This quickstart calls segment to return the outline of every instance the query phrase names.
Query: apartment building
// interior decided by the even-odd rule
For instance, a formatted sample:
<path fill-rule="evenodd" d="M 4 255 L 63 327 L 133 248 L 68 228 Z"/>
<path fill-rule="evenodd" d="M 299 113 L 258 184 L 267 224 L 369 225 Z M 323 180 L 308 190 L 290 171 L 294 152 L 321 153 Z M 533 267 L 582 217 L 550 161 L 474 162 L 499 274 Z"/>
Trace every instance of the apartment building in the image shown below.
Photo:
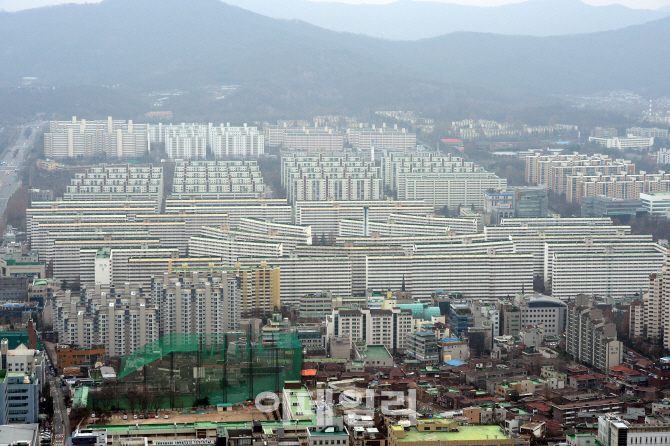
<path fill-rule="evenodd" d="M 407 132 L 405 128 L 398 129 L 396 124 L 393 129 L 387 128 L 384 123 L 381 128 L 377 128 L 373 125 L 371 128 L 348 128 L 346 131 L 349 144 L 355 149 L 362 151 L 369 151 L 374 147 L 382 148 L 387 148 L 395 150 L 405 150 L 416 147 L 416 133 Z"/>
<path fill-rule="evenodd" d="M 120 286 L 95 284 L 82 286 L 81 296 L 77 301 L 69 290 L 57 293 L 49 303 L 50 310 L 53 315 L 54 330 L 61 336 L 59 340 L 66 344 L 75 345 L 82 349 L 89 350 L 96 345 L 104 345 L 107 357 L 119 357 L 137 350 L 146 344 L 159 339 L 159 314 L 158 305 L 150 302 L 144 290 L 129 283 Z"/>
<path fill-rule="evenodd" d="M 550 403 L 549 406 L 552 410 L 552 415 L 554 420 L 566 426 L 572 426 L 578 423 L 579 418 L 577 414 L 590 412 L 595 413 L 620 413 L 625 403 L 615 398 L 604 399 L 589 401 L 582 401 L 563 404 L 558 404 Z"/>
<path fill-rule="evenodd" d="M 269 147 L 281 147 L 301 152 L 322 152 L 343 150 L 345 138 L 345 133 L 326 127 L 314 127 L 310 128 L 306 126 L 300 127 L 291 127 L 279 125 L 277 126 L 271 126 L 267 129 L 268 143 Z"/>
<path fill-rule="evenodd" d="M 302 296 L 309 294 L 317 293 L 327 290 L 336 295 L 344 297 L 350 297 L 352 292 L 352 276 L 350 259 L 346 256 L 336 257 L 300 257 L 292 255 L 287 257 L 271 257 L 239 258 L 238 262 L 242 268 L 252 267 L 266 262 L 267 267 L 280 268 L 280 281 L 281 285 L 280 298 L 282 305 L 297 306 Z"/>
<path fill-rule="evenodd" d="M 256 198 L 246 199 L 238 199 L 224 198 L 225 194 L 220 198 L 215 197 L 209 198 L 196 198 L 191 195 L 175 194 L 166 200 L 165 209 L 165 214 L 209 214 L 216 213 L 227 214 L 231 229 L 236 230 L 240 228 L 240 219 L 245 218 L 250 218 L 282 224 L 292 224 L 292 207 L 288 205 L 285 199 L 260 199 Z"/>
<path fill-rule="evenodd" d="M 648 279 L 649 274 L 658 271 L 666 261 L 666 248 L 654 244 L 653 246 L 641 247 L 628 251 L 620 250 L 615 246 L 610 245 L 600 249 L 594 244 L 595 252 L 576 252 L 572 251 L 554 252 L 552 262 L 551 285 L 552 296 L 564 300 L 572 299 L 576 294 L 585 293 L 591 295 L 610 296 L 616 298 L 633 295 L 647 289 L 649 284 Z"/>
<path fill-rule="evenodd" d="M 339 223 L 339 230 L 338 235 L 341 237 L 364 237 L 368 236 L 377 237 L 405 237 L 441 235 L 449 235 L 449 228 L 442 226 L 436 226 L 408 224 L 402 224 L 391 221 L 387 223 L 374 222 L 363 220 L 358 220 L 342 219 Z"/>
<path fill-rule="evenodd" d="M 484 209 L 484 197 L 483 192 L 490 189 L 504 189 L 507 185 L 507 180 L 489 172 L 456 173 L 448 172 L 409 173 L 401 174 L 398 179 L 397 196 L 398 200 L 422 200 L 438 209 L 446 207 L 452 211 L 460 208 L 473 206 L 478 209 Z"/>
<path fill-rule="evenodd" d="M 576 360 L 602 371 L 606 371 L 613 367 L 621 364 L 623 356 L 623 343 L 617 340 L 617 336 L 615 324 L 606 322 L 602 310 L 593 307 L 593 300 L 585 294 L 574 295 L 574 301 L 568 304 L 566 331 L 566 352 Z"/>
<path fill-rule="evenodd" d="M 483 233 L 476 234 L 456 235 L 423 236 L 403 237 L 336 237 L 336 246 L 354 246 L 358 247 L 371 246 L 399 246 L 408 252 L 412 252 L 416 251 L 418 245 L 432 246 L 430 245 L 466 244 L 486 241 Z"/>
<path fill-rule="evenodd" d="M 171 271 L 179 266 L 189 265 L 196 268 L 206 268 L 210 266 L 221 267 L 221 258 L 212 256 L 198 257 L 181 257 L 178 248 L 142 246 L 138 248 L 96 248 L 80 250 L 80 264 L 88 268 L 90 263 L 94 265 L 94 283 L 110 284 L 130 282 L 145 288 L 149 283 L 152 275 L 162 274 L 166 271 Z"/>
<path fill-rule="evenodd" d="M 159 337 L 174 333 L 195 334 L 222 334 L 227 332 L 239 330 L 240 320 L 242 312 L 242 304 L 241 288 L 236 277 L 225 270 L 188 270 L 167 272 L 160 276 L 152 276 L 150 290 L 151 302 L 157 303 L 159 314 Z"/>
<path fill-rule="evenodd" d="M 36 377 L 39 382 L 38 386 L 41 391 L 45 382 L 46 368 L 44 351 L 38 350 L 34 348 L 30 348 L 21 343 L 15 349 L 9 349 L 9 341 L 5 338 L 0 341 L 0 346 L 2 369 L 11 372 L 27 373 Z"/>
<path fill-rule="evenodd" d="M 363 220 L 367 211 L 368 221 L 381 222 L 387 222 L 391 215 L 427 215 L 434 212 L 434 208 L 421 200 L 417 201 L 400 201 L 387 200 L 383 201 L 336 201 L 314 202 L 300 201 L 295 203 L 295 224 L 300 225 L 311 226 L 313 236 L 336 236 L 339 232 L 339 223 L 342 219 Z"/>
<path fill-rule="evenodd" d="M 216 227 L 203 227 L 201 230 L 201 235 L 191 237 L 189 243 L 189 254 L 192 256 L 213 256 L 220 257 L 223 266 L 229 268 L 233 268 L 241 257 L 281 257 L 283 254 L 283 246 L 281 242 L 268 243 L 270 242 L 244 241 L 238 239 L 237 233 Z M 258 239 L 252 235 L 250 238 Z"/>
<path fill-rule="evenodd" d="M 207 147 L 208 141 L 206 127 L 199 125 L 189 125 L 183 124 L 180 126 L 169 126 L 164 129 L 164 135 L 163 140 L 167 157 L 171 159 L 205 159 L 207 156 Z"/>
<path fill-rule="evenodd" d="M 615 226 L 611 225 L 607 226 L 584 225 L 576 226 L 567 225 L 555 226 L 539 226 L 526 225 L 522 226 L 488 226 L 484 227 L 484 235 L 486 240 L 505 240 L 515 236 L 529 237 L 536 236 L 567 236 L 572 235 L 577 236 L 602 235 L 617 236 L 630 235 L 630 226 Z"/>
<path fill-rule="evenodd" d="M 434 332 L 420 331 L 418 332 L 410 333 L 406 338 L 406 354 L 410 357 L 425 364 L 435 364 L 441 362 L 441 352 Z"/>
<path fill-rule="evenodd" d="M 148 129 L 146 124 L 133 124 L 132 120 L 126 121 L 113 120 L 111 116 L 106 120 L 88 121 L 84 119 L 78 121 L 74 115 L 71 121 L 50 121 L 49 132 L 44 134 L 44 149 L 46 157 L 56 159 L 82 157 L 90 157 L 104 154 L 109 158 L 127 159 L 140 157 L 150 150 L 149 143 Z"/>
<path fill-rule="evenodd" d="M 163 168 L 150 165 L 143 165 L 117 164 L 109 165 L 104 164 L 97 167 L 86 168 L 85 172 L 75 173 L 63 196 L 64 201 L 132 201 L 136 200 L 143 201 L 153 201 L 156 212 L 160 211 L 163 198 Z"/>
<path fill-rule="evenodd" d="M 354 342 L 363 342 L 367 345 L 382 345 L 393 354 L 404 351 L 407 347 L 407 338 L 412 332 L 412 310 L 395 308 L 389 309 L 375 309 L 363 308 L 359 310 L 341 309 L 335 308 L 327 320 L 327 332 L 329 337 L 347 337 Z"/>
<path fill-rule="evenodd" d="M 367 257 L 371 255 L 380 255 L 399 256 L 404 255 L 405 251 L 403 247 L 398 245 L 368 246 L 340 246 L 298 245 L 295 250 L 295 255 L 302 257 L 340 257 L 345 256 L 349 258 L 351 270 L 351 296 L 364 296 L 367 289 Z"/>
<path fill-rule="evenodd" d="M 264 134 L 255 127 L 247 126 L 246 122 L 242 127 L 230 126 L 229 123 L 214 126 L 210 123 L 208 128 L 209 142 L 212 154 L 218 158 L 228 157 L 243 158 L 251 158 L 258 157 L 264 154 L 265 138 Z"/>
<path fill-rule="evenodd" d="M 282 156 L 282 185 L 285 187 L 289 203 L 295 203 L 299 201 L 329 201 L 333 200 L 352 201 L 360 201 L 381 200 L 383 196 L 383 190 L 380 169 L 372 162 L 351 154 L 327 154 L 311 155 L 307 153 L 293 153 L 287 156 Z"/>
<path fill-rule="evenodd" d="M 608 156 L 600 154 L 588 155 L 575 153 L 560 155 L 556 154 L 548 155 L 534 155 L 526 157 L 526 181 L 531 184 L 538 185 L 546 185 L 548 189 L 560 194 L 566 193 L 568 176 L 586 176 L 599 174 L 610 175 L 635 174 L 635 164 L 628 160 L 620 159 L 613 160 Z"/>
<path fill-rule="evenodd" d="M 608 244 L 635 244 L 639 243 L 652 242 L 652 237 L 649 235 L 593 235 L 589 234 L 585 235 L 580 234 L 578 229 L 575 234 L 551 235 L 547 235 L 540 230 L 536 235 L 510 235 L 508 240 L 512 242 L 516 253 L 525 253 L 533 255 L 533 271 L 534 277 L 542 277 L 545 281 L 545 286 L 550 286 L 546 283 L 549 282 L 551 268 L 546 265 L 551 262 L 548 251 L 546 249 L 547 245 L 561 244 L 565 243 L 580 244 L 586 245 L 588 243 L 600 245 Z"/>
<path fill-rule="evenodd" d="M 532 270 L 532 255 L 524 254 L 500 254 L 491 249 L 487 254 L 433 255 L 387 256 L 368 256 L 367 288 L 376 289 L 401 289 L 404 277 L 405 288 L 415 299 L 429 301 L 432 293 L 439 289 L 462 293 L 464 297 L 488 302 L 531 289 L 533 281 Z"/>
<path fill-rule="evenodd" d="M 664 286 L 664 281 L 669 277 L 667 264 L 664 264 L 660 271 L 649 274 L 648 279 L 648 290 L 643 294 L 642 301 L 632 302 L 629 313 L 631 336 L 638 336 L 655 340 L 663 339 L 664 348 L 670 348 L 670 324 L 667 323 L 667 319 L 670 314 L 670 291 L 667 286 Z"/>
<path fill-rule="evenodd" d="M 175 165 L 175 169 L 172 190 L 174 194 L 190 194 L 194 196 L 207 196 L 207 194 L 216 194 L 222 198 L 228 194 L 229 198 L 254 198 L 265 192 L 265 186 L 257 162 L 248 160 L 234 160 L 201 161 L 192 160 L 186 161 L 178 160 Z"/>
<path fill-rule="evenodd" d="M 389 215 L 388 220 L 389 223 L 393 222 L 399 224 L 430 226 L 439 226 L 448 228 L 450 232 L 458 235 L 475 233 L 479 232 L 480 219 L 468 217 L 462 218 L 436 217 L 433 212 L 424 216 L 420 215 L 394 214 Z"/>

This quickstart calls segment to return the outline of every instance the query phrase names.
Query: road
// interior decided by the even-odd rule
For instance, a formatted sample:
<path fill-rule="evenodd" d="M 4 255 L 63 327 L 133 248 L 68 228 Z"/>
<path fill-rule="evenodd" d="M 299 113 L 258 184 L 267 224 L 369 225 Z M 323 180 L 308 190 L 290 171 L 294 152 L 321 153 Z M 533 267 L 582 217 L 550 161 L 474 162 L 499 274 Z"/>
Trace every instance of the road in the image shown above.
<path fill-rule="evenodd" d="M 19 175 L 17 169 L 21 169 L 24 160 L 28 152 L 33 147 L 38 130 L 44 124 L 39 121 L 35 121 L 21 127 L 20 135 L 13 146 L 8 148 L 1 154 L 0 165 L 0 216 L 4 213 L 9 199 L 15 191 L 20 185 Z M 31 130 L 30 136 L 26 138 L 25 133 L 26 127 Z"/>
<path fill-rule="evenodd" d="M 69 436 L 69 419 L 64 401 L 60 380 L 54 376 L 52 365 L 56 358 L 56 354 L 54 344 L 42 341 L 49 359 L 48 374 L 48 378 L 51 388 L 51 394 L 54 404 L 53 431 L 54 439 L 53 446 L 64 446 Z"/>

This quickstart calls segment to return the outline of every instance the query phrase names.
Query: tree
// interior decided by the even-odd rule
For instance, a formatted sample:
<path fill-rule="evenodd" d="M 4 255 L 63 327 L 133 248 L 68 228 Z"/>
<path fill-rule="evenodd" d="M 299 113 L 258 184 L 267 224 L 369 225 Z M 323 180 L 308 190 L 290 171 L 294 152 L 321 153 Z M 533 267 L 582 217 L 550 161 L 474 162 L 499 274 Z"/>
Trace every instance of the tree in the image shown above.
<path fill-rule="evenodd" d="M 481 357 L 482 353 L 490 349 L 486 344 L 486 333 L 482 332 L 468 332 L 468 345 L 474 354 L 473 353 L 473 357 Z"/>
<path fill-rule="evenodd" d="M 154 411 L 156 413 L 163 407 L 164 397 L 164 395 L 159 392 L 153 392 L 150 396 L 149 400 L 149 404 L 150 406 Z"/>
<path fill-rule="evenodd" d="M 140 395 L 135 389 L 129 387 L 124 393 L 124 397 L 127 403 L 129 410 L 134 414 L 138 407 Z"/>

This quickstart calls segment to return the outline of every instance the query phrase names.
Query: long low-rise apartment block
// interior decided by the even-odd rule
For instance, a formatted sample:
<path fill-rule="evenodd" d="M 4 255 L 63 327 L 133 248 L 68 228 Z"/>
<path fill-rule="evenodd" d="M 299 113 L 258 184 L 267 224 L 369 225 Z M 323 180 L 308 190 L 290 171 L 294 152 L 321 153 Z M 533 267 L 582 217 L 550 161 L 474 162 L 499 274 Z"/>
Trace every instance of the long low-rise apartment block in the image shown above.
<path fill-rule="evenodd" d="M 250 218 L 282 224 L 293 224 L 293 213 L 292 208 L 284 199 L 239 199 L 211 198 L 175 197 L 174 195 L 166 200 L 165 209 L 165 214 L 201 214 L 224 213 L 228 215 L 230 225 L 232 229 L 239 229 L 241 218 Z"/>
<path fill-rule="evenodd" d="M 356 220 L 342 219 L 339 223 L 338 235 L 341 237 L 363 237 L 367 236 L 378 237 L 411 237 L 418 236 L 449 235 L 449 228 L 440 226 L 410 225 L 394 223 L 395 222 L 387 223 L 377 222 L 362 220 Z"/>
<path fill-rule="evenodd" d="M 332 257 L 300 257 L 293 255 L 283 257 L 273 257 L 239 258 L 238 262 L 242 268 L 251 267 L 266 261 L 267 267 L 280 267 L 280 277 L 281 287 L 280 296 L 282 305 L 290 305 L 297 306 L 301 297 L 307 294 L 318 293 L 329 290 L 332 294 L 350 298 L 352 291 L 352 282 L 351 263 L 348 256 Z"/>
<path fill-rule="evenodd" d="M 572 235 L 576 236 L 599 235 L 622 236 L 631 234 L 631 227 L 623 225 L 619 226 L 608 225 L 598 226 L 585 225 L 585 226 L 529 226 L 488 226 L 484 227 L 484 233 L 487 240 L 503 240 L 508 239 L 513 236 L 537 236 L 541 235 L 550 236 L 567 236 Z"/>
<path fill-rule="evenodd" d="M 608 296 L 616 298 L 635 295 L 648 289 L 650 274 L 657 272 L 666 261 L 666 248 L 657 245 L 653 247 L 640 247 L 639 250 L 620 251 L 615 247 L 610 245 L 599 252 L 554 252 L 552 262 L 551 286 L 552 296 L 564 300 L 573 299 L 575 295 L 582 293 L 590 295 Z"/>
<path fill-rule="evenodd" d="M 336 237 L 336 245 L 341 246 L 402 246 L 406 251 L 413 252 L 415 245 L 465 244 L 486 241 L 484 234 L 451 235 L 442 235 L 403 237 Z"/>
<path fill-rule="evenodd" d="M 467 234 L 480 232 L 480 219 L 468 217 L 461 218 L 445 217 L 437 217 L 433 214 L 429 214 L 425 216 L 405 214 L 391 214 L 388 218 L 388 222 L 393 222 L 401 224 L 448 227 L 450 232 L 456 234 Z"/>
<path fill-rule="evenodd" d="M 400 201 L 386 200 L 384 201 L 341 201 L 309 202 L 303 201 L 295 203 L 295 224 L 300 225 L 311 226 L 313 236 L 336 236 L 339 231 L 339 222 L 343 219 L 363 220 L 367 211 L 368 221 L 383 222 L 388 221 L 390 215 L 426 215 L 434 212 L 434 207 L 425 204 L 422 200 L 416 201 Z"/>
<path fill-rule="evenodd" d="M 270 243 L 236 240 L 235 236 L 213 227 L 205 227 L 201 230 L 203 235 L 191 237 L 189 244 L 189 254 L 193 256 L 204 256 L 211 255 L 220 257 L 224 267 L 231 268 L 237 264 L 240 257 L 281 257 L 283 254 L 283 247 L 281 243 Z"/>
<path fill-rule="evenodd" d="M 532 256 L 527 254 L 498 254 L 492 249 L 488 254 L 448 255 L 449 254 L 432 255 L 390 256 L 368 257 L 367 289 L 401 289 L 404 281 L 406 290 L 416 299 L 428 301 L 436 290 L 440 289 L 450 292 L 461 292 L 464 297 L 489 302 L 532 289 L 533 284 L 532 267 Z"/>
<path fill-rule="evenodd" d="M 356 296 L 362 296 L 366 294 L 367 278 L 367 257 L 371 255 L 376 256 L 382 255 L 389 256 L 400 256 L 405 254 L 405 250 L 400 246 L 314 246 L 301 245 L 296 247 L 295 254 L 300 257 L 339 257 L 346 256 L 349 258 L 351 266 L 351 295 Z"/>

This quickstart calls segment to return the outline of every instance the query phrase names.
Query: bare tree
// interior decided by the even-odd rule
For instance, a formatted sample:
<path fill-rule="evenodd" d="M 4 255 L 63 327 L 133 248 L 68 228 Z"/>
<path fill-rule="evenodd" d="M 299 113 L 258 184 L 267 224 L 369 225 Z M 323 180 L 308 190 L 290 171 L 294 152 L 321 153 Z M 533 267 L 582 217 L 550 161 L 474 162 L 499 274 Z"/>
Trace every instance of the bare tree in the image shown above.
<path fill-rule="evenodd" d="M 139 404 L 139 400 L 140 396 L 136 389 L 132 388 L 128 388 L 124 393 L 124 398 L 126 399 L 129 409 L 134 414 L 137 409 Z"/>

